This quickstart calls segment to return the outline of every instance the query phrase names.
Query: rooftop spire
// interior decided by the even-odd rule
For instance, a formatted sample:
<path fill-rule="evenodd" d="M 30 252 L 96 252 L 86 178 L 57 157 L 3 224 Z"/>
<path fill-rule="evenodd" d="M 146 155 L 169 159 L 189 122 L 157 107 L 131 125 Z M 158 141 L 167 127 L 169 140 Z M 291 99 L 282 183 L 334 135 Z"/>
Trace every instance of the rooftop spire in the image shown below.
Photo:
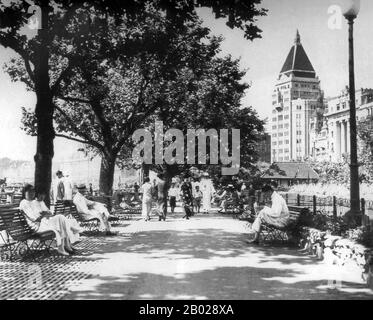
<path fill-rule="evenodd" d="M 312 65 L 301 43 L 300 35 L 297 29 L 294 44 L 291 48 L 289 53 L 281 70 L 280 73 L 290 74 L 291 73 L 297 77 L 301 77 L 314 78 L 316 74 Z"/>
<path fill-rule="evenodd" d="M 298 45 L 301 43 L 299 31 L 297 28 L 295 40 L 295 44 Z"/>

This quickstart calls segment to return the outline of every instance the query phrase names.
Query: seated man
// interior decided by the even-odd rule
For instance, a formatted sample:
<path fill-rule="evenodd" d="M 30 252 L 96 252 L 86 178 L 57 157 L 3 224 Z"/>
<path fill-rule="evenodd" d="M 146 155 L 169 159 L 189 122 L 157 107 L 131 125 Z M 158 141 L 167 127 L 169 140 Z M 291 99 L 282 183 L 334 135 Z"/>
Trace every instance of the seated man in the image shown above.
<path fill-rule="evenodd" d="M 111 235 L 115 234 L 110 231 L 110 227 L 109 220 L 110 216 L 109 212 L 104 204 L 86 199 L 83 194 L 86 192 L 86 186 L 83 184 L 77 186 L 77 192 L 73 198 L 73 202 L 77 209 L 77 212 L 82 216 L 84 220 L 87 220 L 95 218 L 100 221 L 100 229 L 106 232 L 107 235 Z"/>
<path fill-rule="evenodd" d="M 265 198 L 270 197 L 272 203 L 271 207 L 265 206 L 259 213 L 251 227 L 250 237 L 248 241 L 251 243 L 254 242 L 258 242 L 262 223 L 279 227 L 284 227 L 288 224 L 289 220 L 289 211 L 285 199 L 275 191 L 273 189 L 270 185 L 265 185 L 262 189 Z"/>

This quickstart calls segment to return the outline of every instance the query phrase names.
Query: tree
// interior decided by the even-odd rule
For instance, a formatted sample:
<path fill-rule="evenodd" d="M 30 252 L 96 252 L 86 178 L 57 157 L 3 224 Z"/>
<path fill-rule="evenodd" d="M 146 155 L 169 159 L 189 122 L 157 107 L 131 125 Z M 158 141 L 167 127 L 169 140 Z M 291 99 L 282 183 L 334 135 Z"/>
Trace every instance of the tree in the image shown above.
<path fill-rule="evenodd" d="M 76 65 L 73 52 L 70 60 L 67 55 L 65 67 L 56 79 L 51 79 L 49 74 L 53 65 L 51 59 L 50 46 L 53 42 L 57 42 L 63 38 L 67 38 L 85 44 L 85 32 L 74 34 L 69 33 L 68 25 L 71 19 L 75 18 L 78 11 L 93 7 L 103 10 L 109 15 L 114 16 L 116 20 L 121 20 L 124 16 L 129 17 L 135 16 L 141 13 L 143 9 L 152 4 L 157 8 L 165 12 L 167 19 L 173 22 L 175 26 L 189 19 L 197 6 L 206 6 L 212 8 L 216 18 L 227 18 L 227 25 L 232 28 L 239 28 L 244 30 L 246 38 L 251 40 L 260 36 L 260 30 L 255 24 L 257 15 L 265 15 L 266 10 L 256 7 L 260 4 L 260 0 L 229 0 L 218 2 L 212 2 L 208 0 L 187 1 L 181 2 L 177 0 L 135 0 L 119 1 L 98 0 L 86 1 L 56 0 L 52 1 L 46 0 L 22 1 L 18 0 L 0 3 L 0 45 L 15 51 L 21 58 L 27 72 L 27 79 L 24 77 L 16 79 L 31 83 L 37 99 L 35 110 L 35 124 L 37 135 L 37 148 L 35 156 L 35 187 L 49 194 L 50 189 L 52 160 L 54 155 L 53 144 L 55 134 L 53 124 L 53 120 L 55 109 L 54 99 L 62 81 L 68 82 L 69 76 Z M 40 13 L 40 27 L 35 37 L 31 39 L 24 35 L 23 30 L 32 14 L 28 9 L 34 9 Z M 85 30 L 89 32 L 94 32 L 94 30 Z"/>
<path fill-rule="evenodd" d="M 86 150 L 102 157 L 100 176 L 100 191 L 106 194 L 111 194 L 115 165 L 118 156 L 131 154 L 130 139 L 135 130 L 142 126 L 147 126 L 146 122 L 153 113 L 165 103 L 164 98 L 172 88 L 169 83 L 174 83 L 183 71 L 193 65 L 198 69 L 201 60 L 209 61 L 216 53 L 218 39 L 212 38 L 211 44 L 205 44 L 209 31 L 202 27 L 196 16 L 186 24 L 180 26 L 171 33 L 168 29 L 168 21 L 153 9 L 149 9 L 141 16 L 118 25 L 113 19 L 98 20 L 86 17 L 96 17 L 100 14 L 92 9 L 90 12 L 83 13 L 71 28 L 79 29 L 90 28 L 96 30 L 94 37 L 88 41 L 89 47 L 81 46 L 69 49 L 79 53 L 80 61 L 75 68 L 69 82 L 63 82 L 56 98 L 54 119 L 56 126 L 56 136 L 80 142 L 86 145 Z M 68 43 L 59 42 L 56 46 L 51 47 L 51 60 L 55 62 L 56 69 L 60 69 L 60 65 L 66 52 L 60 48 L 68 47 Z M 24 110 L 24 120 L 25 128 L 29 134 L 35 134 L 35 119 L 33 111 Z M 136 36 L 137 48 L 133 49 L 133 40 Z M 18 73 L 22 73 L 17 63 L 14 68 Z M 110 55 L 104 50 L 110 46 Z M 168 45 L 164 45 L 167 39 Z"/>
<path fill-rule="evenodd" d="M 259 137 L 259 133 L 263 131 L 263 122 L 259 120 L 256 113 L 251 107 L 241 108 L 241 100 L 245 92 L 250 87 L 241 80 L 246 73 L 239 66 L 239 60 L 233 59 L 229 56 L 219 57 L 221 39 L 215 38 L 210 44 L 209 54 L 198 54 L 198 62 L 183 69 L 177 78 L 168 82 L 167 94 L 163 95 L 161 106 L 156 112 L 154 119 L 163 122 L 164 130 L 179 129 L 185 138 L 189 129 L 203 129 L 207 132 L 210 128 L 217 130 L 217 139 L 221 138 L 219 129 L 240 129 L 240 166 L 250 168 L 257 158 L 255 147 Z M 153 165 L 152 170 L 166 173 L 166 179 L 170 180 L 174 176 L 189 170 L 192 166 L 202 170 L 210 171 L 216 173 L 216 168 L 220 169 L 225 165 L 220 161 L 215 164 L 211 164 L 209 143 L 206 147 L 206 163 L 202 165 L 198 155 L 198 148 L 195 149 L 194 158 L 194 164 L 185 163 L 186 159 L 190 160 L 191 156 L 188 151 L 188 141 L 184 138 L 184 152 L 182 156 L 184 163 L 167 163 L 160 165 Z M 164 149 L 170 145 L 172 141 L 164 141 Z M 218 149 L 218 158 L 221 159 L 222 149 Z M 153 124 L 148 130 L 154 132 Z M 232 141 L 231 131 L 228 139 Z M 231 152 L 233 145 L 228 145 Z M 153 144 L 153 160 L 155 150 Z M 200 141 L 196 139 L 196 146 Z"/>
<path fill-rule="evenodd" d="M 373 116 L 369 116 L 364 119 L 359 121 L 357 131 L 358 131 L 358 135 L 360 139 L 359 157 L 359 161 L 361 165 L 360 170 L 360 179 L 365 182 L 372 183 L 373 181 Z"/>

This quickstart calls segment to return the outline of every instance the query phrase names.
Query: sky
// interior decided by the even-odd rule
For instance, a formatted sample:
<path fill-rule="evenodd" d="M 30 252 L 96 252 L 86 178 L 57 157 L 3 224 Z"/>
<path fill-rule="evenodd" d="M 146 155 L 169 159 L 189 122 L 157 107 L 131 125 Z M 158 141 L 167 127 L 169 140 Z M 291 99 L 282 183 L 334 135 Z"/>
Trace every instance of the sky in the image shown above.
<path fill-rule="evenodd" d="M 340 29 L 337 20 L 337 29 L 331 29 L 328 23 L 335 16 L 327 13 L 330 6 L 337 5 L 342 0 L 263 0 L 261 6 L 269 10 L 267 16 L 259 17 L 256 23 L 262 31 L 262 38 L 251 41 L 244 39 L 242 30 L 233 30 L 227 27 L 223 19 L 216 20 L 212 14 L 210 9 L 204 8 L 197 10 L 200 16 L 214 35 L 223 35 L 222 54 L 228 54 L 241 59 L 241 67 L 248 70 L 244 80 L 252 84 L 242 102 L 243 106 L 252 106 L 263 120 L 271 115 L 271 94 L 280 70 L 293 43 L 298 28 L 303 46 L 321 82 L 321 87 L 326 97 L 338 95 L 341 90 L 348 84 L 348 48 L 347 25 L 346 20 L 341 17 Z M 27 92 L 22 84 L 11 82 L 9 77 L 0 67 L 0 157 L 32 161 L 36 146 L 36 139 L 28 136 L 20 129 L 21 107 L 34 108 L 35 104 L 35 95 L 31 92 Z M 355 22 L 355 65 L 356 87 L 373 88 L 373 70 L 372 66 L 373 52 L 373 0 L 361 0 L 361 10 Z M 61 160 L 67 158 L 78 149 L 75 143 L 57 138 L 55 142 L 55 160 Z M 14 55 L 11 51 L 0 47 L 0 66 Z"/>

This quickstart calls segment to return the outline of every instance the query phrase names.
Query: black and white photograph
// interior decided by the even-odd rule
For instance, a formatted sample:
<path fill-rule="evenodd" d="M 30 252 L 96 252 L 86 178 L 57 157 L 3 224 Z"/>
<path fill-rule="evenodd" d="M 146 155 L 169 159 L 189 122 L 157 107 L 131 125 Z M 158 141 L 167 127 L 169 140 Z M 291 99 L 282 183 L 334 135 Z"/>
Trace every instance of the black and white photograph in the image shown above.
<path fill-rule="evenodd" d="M 115 300 L 125 302 L 131 319 L 181 319 L 195 316 L 240 319 L 254 307 L 241 307 L 235 302 L 245 300 L 373 300 L 373 0 L 0 0 L 0 300 Z"/>

